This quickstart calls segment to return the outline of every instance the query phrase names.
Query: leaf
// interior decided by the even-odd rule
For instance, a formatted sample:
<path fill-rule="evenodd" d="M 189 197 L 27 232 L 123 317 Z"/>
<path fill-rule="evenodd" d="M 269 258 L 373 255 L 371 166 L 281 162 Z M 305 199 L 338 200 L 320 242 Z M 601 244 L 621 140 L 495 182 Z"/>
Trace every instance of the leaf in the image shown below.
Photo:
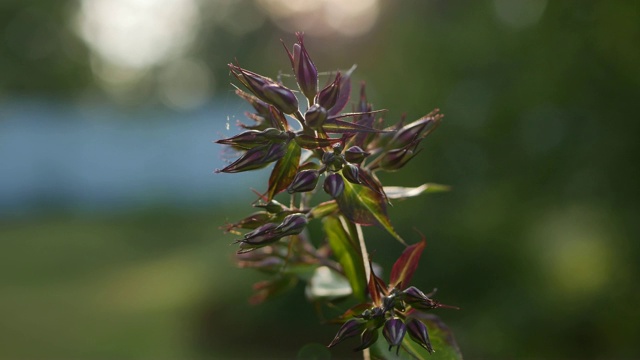
<path fill-rule="evenodd" d="M 418 265 L 422 252 L 426 246 L 426 242 L 423 238 L 419 243 L 414 244 L 406 248 L 394 264 L 391 271 L 390 280 L 390 286 L 402 289 L 409 283 Z"/>
<path fill-rule="evenodd" d="M 372 357 L 388 359 L 433 360 L 462 360 L 463 358 L 456 341 L 450 329 L 436 316 L 432 314 L 426 314 L 420 313 L 419 317 L 427 327 L 430 340 L 432 346 L 435 351 L 432 354 L 410 339 L 408 335 L 404 338 L 398 355 L 393 351 L 389 351 L 387 342 L 379 340 L 371 349 Z"/>
<path fill-rule="evenodd" d="M 312 301 L 319 300 L 325 300 L 329 301 L 346 297 L 352 294 L 352 288 L 349 281 L 342 275 L 326 266 L 321 266 L 316 268 L 305 290 L 305 293 L 308 299 Z"/>
<path fill-rule="evenodd" d="M 379 225 L 386 229 L 393 237 L 403 244 L 406 245 L 403 239 L 395 231 L 386 213 L 386 202 L 383 195 L 370 189 L 370 188 L 360 185 L 354 184 L 348 181 L 344 181 L 344 191 L 336 199 L 339 207 L 342 212 L 349 220 L 362 225 Z"/>
<path fill-rule="evenodd" d="M 294 138 L 296 142 L 301 147 L 307 149 L 315 149 L 325 147 L 329 147 L 336 143 L 340 142 L 342 139 L 326 138 L 317 138 L 312 136 L 306 135 L 299 135 Z"/>
<path fill-rule="evenodd" d="M 310 214 L 309 219 L 316 218 L 322 218 L 331 214 L 338 210 L 338 206 L 335 200 L 331 200 L 324 202 L 317 205 L 310 210 Z"/>
<path fill-rule="evenodd" d="M 418 196 L 424 193 L 433 193 L 449 191 L 450 187 L 446 185 L 437 184 L 433 183 L 427 183 L 417 187 L 410 187 L 388 186 L 383 187 L 383 188 L 389 199 L 403 199 Z"/>
<path fill-rule="evenodd" d="M 270 176 L 267 196 L 269 201 L 278 193 L 286 189 L 291 183 L 297 172 L 299 164 L 301 152 L 301 148 L 293 141 L 289 141 L 285 151 L 285 155 L 277 161 L 272 171 Z"/>
<path fill-rule="evenodd" d="M 332 118 L 328 118 L 322 126 L 323 130 L 328 133 L 358 133 L 362 132 L 371 133 L 381 133 L 386 131 L 345 121 Z"/>
<path fill-rule="evenodd" d="M 333 252 L 343 269 L 344 273 L 350 284 L 354 295 L 361 301 L 365 300 L 366 286 L 366 275 L 360 247 L 353 229 L 350 229 L 344 217 L 328 216 L 323 219 L 323 226 L 328 239 L 329 244 Z"/>

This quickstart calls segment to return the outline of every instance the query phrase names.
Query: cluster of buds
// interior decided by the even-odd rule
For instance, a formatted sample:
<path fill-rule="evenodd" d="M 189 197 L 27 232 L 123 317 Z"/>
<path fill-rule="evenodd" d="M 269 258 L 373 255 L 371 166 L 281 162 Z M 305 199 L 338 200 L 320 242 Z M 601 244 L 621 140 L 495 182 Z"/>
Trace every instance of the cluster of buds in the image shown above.
<path fill-rule="evenodd" d="M 358 314 L 352 312 L 332 342 L 330 347 L 351 336 L 361 335 L 360 350 L 368 347 L 376 341 L 380 327 L 391 348 L 399 347 L 406 334 L 426 349 L 432 351 L 426 327 L 412 312 L 445 307 L 414 287 L 403 288 L 417 266 L 417 255 L 407 259 L 404 253 L 393 268 L 392 287 L 381 286 L 382 281 L 372 273 L 368 281 L 364 276 L 366 250 L 364 240 L 353 241 L 352 237 L 359 236 L 358 226 L 379 225 L 402 243 L 406 244 L 393 228 L 385 210 L 390 198 L 376 175 L 376 171 L 398 171 L 417 155 L 421 141 L 436 128 L 443 116 L 436 110 L 406 125 L 403 118 L 398 124 L 385 127 L 368 101 L 363 82 L 358 100 L 351 103 L 351 112 L 342 112 L 350 102 L 352 68 L 345 72 L 336 71 L 323 87 L 319 87 L 319 73 L 305 46 L 302 33 L 298 33 L 291 51 L 284 45 L 298 89 L 243 68 L 237 64 L 229 64 L 230 72 L 245 89 L 236 89 L 236 94 L 251 105 L 255 111 L 246 114 L 253 124 L 238 124 L 244 130 L 237 135 L 216 141 L 239 153 L 239 157 L 217 172 L 234 173 L 260 169 L 273 164 L 267 188 L 254 205 L 260 210 L 237 222 L 226 226 L 226 230 L 240 236 L 236 241 L 239 266 L 259 269 L 275 275 L 275 280 L 258 282 L 253 302 L 259 302 L 290 287 L 299 280 L 308 281 L 294 270 L 298 265 L 317 270 L 321 267 L 349 283 L 355 297 L 362 299 L 368 295 L 372 301 Z M 307 224 L 314 219 L 321 219 L 328 241 L 318 246 L 308 239 Z M 319 183 L 331 200 L 314 205 L 311 200 Z M 394 199 L 416 195 L 415 188 L 394 188 Z M 285 191 L 289 196 L 289 207 L 282 204 L 274 198 Z M 416 252 L 416 244 L 404 251 Z M 396 268 L 407 268 L 399 273 Z"/>
<path fill-rule="evenodd" d="M 434 351 L 429 339 L 427 327 L 420 318 L 419 314 L 437 308 L 445 308 L 458 309 L 457 307 L 443 304 L 431 298 L 435 291 L 426 294 L 414 286 L 404 288 L 411 278 L 416 269 L 419 258 L 426 243 L 423 241 L 407 248 L 393 266 L 389 286 L 371 270 L 368 289 L 372 302 L 357 305 L 343 314 L 342 319 L 346 319 L 328 347 L 332 347 L 350 337 L 360 336 L 361 340 L 360 345 L 354 350 L 361 350 L 369 347 L 377 341 L 379 331 L 382 327 L 382 333 L 389 346 L 389 352 L 395 346 L 398 352 L 407 333 L 412 340 L 430 353 Z"/>

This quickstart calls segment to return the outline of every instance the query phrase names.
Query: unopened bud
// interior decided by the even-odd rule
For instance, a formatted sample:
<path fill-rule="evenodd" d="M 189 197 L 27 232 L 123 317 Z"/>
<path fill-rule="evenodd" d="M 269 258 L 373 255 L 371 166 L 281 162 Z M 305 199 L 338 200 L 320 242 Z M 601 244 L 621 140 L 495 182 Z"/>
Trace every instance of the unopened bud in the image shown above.
<path fill-rule="evenodd" d="M 402 320 L 396 317 L 386 320 L 383 330 L 383 335 L 387 341 L 389 345 L 389 350 L 390 352 L 393 346 L 397 346 L 397 354 L 399 351 L 399 349 L 407 330 L 406 326 Z"/>
<path fill-rule="evenodd" d="M 282 223 L 275 228 L 275 231 L 279 232 L 280 236 L 285 236 L 299 234 L 304 229 L 308 222 L 306 215 L 297 213 L 299 214 L 292 214 L 285 217 Z"/>
<path fill-rule="evenodd" d="M 359 176 L 359 167 L 350 163 L 347 163 L 342 169 L 342 173 L 345 179 L 354 184 L 360 184 L 361 182 Z"/>
<path fill-rule="evenodd" d="M 430 353 L 434 351 L 431 345 L 428 334 L 426 325 L 419 320 L 414 318 L 410 318 L 407 323 L 406 326 L 411 339 L 418 344 L 424 348 Z"/>
<path fill-rule="evenodd" d="M 341 74 L 342 73 L 338 72 L 334 81 L 321 90 L 317 95 L 314 102 L 328 110 L 332 108 L 336 103 L 340 92 L 341 78 Z"/>
<path fill-rule="evenodd" d="M 385 153 L 380 160 L 379 167 L 385 170 L 390 171 L 394 171 L 399 169 L 406 165 L 406 163 L 414 157 L 418 153 L 415 151 L 419 142 L 418 140 L 413 142 L 402 148 L 398 149 L 391 150 Z"/>
<path fill-rule="evenodd" d="M 318 104 L 314 104 L 309 108 L 305 114 L 305 119 L 306 125 L 312 128 L 317 130 L 321 128 L 327 118 L 327 113 L 326 109 Z"/>
<path fill-rule="evenodd" d="M 285 87 L 281 85 L 273 83 L 274 84 L 269 84 L 262 87 L 262 91 L 267 101 L 273 105 L 286 114 L 292 114 L 298 110 L 298 101 L 295 95 L 292 91 Z"/>
<path fill-rule="evenodd" d="M 357 146 L 350 146 L 344 153 L 345 160 L 351 163 L 360 164 L 369 154 L 370 153 L 366 152 L 359 147 Z"/>
<path fill-rule="evenodd" d="M 325 178 L 324 185 L 324 191 L 334 198 L 339 197 L 343 192 L 345 187 L 343 177 L 336 173 L 332 173 Z"/>
<path fill-rule="evenodd" d="M 358 347 L 354 349 L 354 351 L 358 351 L 363 350 L 370 347 L 371 346 L 377 341 L 378 337 L 378 330 L 379 329 L 374 326 L 368 326 L 362 334 L 361 337 L 361 343 Z"/>
<path fill-rule="evenodd" d="M 428 135 L 438 124 L 441 117 L 434 117 L 428 115 L 422 118 L 404 126 L 398 130 L 388 144 L 388 148 L 401 148 L 406 146 L 421 136 L 426 136 L 425 131 Z"/>
<path fill-rule="evenodd" d="M 328 346 L 330 348 L 341 342 L 345 339 L 361 334 L 364 330 L 367 322 L 360 319 L 354 319 L 349 320 L 344 323 L 338 331 L 334 338 Z"/>
<path fill-rule="evenodd" d="M 291 61 L 293 71 L 300 89 L 310 102 L 312 101 L 317 92 L 318 75 L 317 70 L 306 49 L 303 42 L 303 33 L 295 33 L 299 41 L 293 45 L 293 54 L 285 47 L 286 50 Z"/>
<path fill-rule="evenodd" d="M 314 190 L 317 184 L 319 176 L 319 171 L 314 169 L 309 170 L 304 170 L 297 173 L 289 186 L 287 190 L 290 194 L 297 192 L 305 192 Z"/>

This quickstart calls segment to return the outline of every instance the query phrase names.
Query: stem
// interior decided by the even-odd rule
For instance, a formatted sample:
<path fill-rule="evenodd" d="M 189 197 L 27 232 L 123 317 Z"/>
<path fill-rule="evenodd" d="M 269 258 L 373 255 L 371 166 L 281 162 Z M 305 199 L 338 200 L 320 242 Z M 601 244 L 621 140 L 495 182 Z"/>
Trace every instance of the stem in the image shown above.
<path fill-rule="evenodd" d="M 371 272 L 369 261 L 368 253 L 364 239 L 361 226 L 360 224 L 355 224 L 362 257 L 365 270 L 365 273 L 367 282 L 371 281 L 370 280 Z M 367 350 L 369 349 L 364 349 Z"/>
<path fill-rule="evenodd" d="M 370 350 L 371 349 L 367 348 L 362 351 L 363 356 L 363 360 L 371 360 L 370 351 Z"/>

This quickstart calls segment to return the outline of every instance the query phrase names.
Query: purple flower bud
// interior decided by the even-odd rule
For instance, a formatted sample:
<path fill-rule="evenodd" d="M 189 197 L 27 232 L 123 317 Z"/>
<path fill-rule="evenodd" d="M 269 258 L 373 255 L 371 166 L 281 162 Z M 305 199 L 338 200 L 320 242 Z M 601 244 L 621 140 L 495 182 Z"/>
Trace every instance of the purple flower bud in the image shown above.
<path fill-rule="evenodd" d="M 312 128 L 317 130 L 321 128 L 327 118 L 327 113 L 326 109 L 318 104 L 314 104 L 309 108 L 305 114 L 305 119 L 306 125 Z"/>
<path fill-rule="evenodd" d="M 272 128 L 268 128 L 263 131 L 249 130 L 243 132 L 230 138 L 218 140 L 216 143 L 221 144 L 228 145 L 243 149 L 249 149 L 254 148 L 257 146 L 266 144 L 272 141 L 285 140 L 287 139 L 287 135 L 282 131 Z"/>
<path fill-rule="evenodd" d="M 394 317 L 386 321 L 383 330 L 383 335 L 389 344 L 389 350 L 390 352 L 393 346 L 397 346 L 397 354 L 399 351 L 399 349 L 407 330 L 406 326 L 402 320 L 398 318 Z"/>
<path fill-rule="evenodd" d="M 331 348 L 344 340 L 350 337 L 356 336 L 362 333 L 366 325 L 366 321 L 359 319 L 353 319 L 348 320 L 344 323 L 338 331 L 334 338 L 331 342 L 327 347 Z"/>
<path fill-rule="evenodd" d="M 273 105 L 286 114 L 291 114 L 298 111 L 298 101 L 295 95 L 292 91 L 285 87 L 281 85 L 273 83 L 262 87 L 262 91 L 267 101 Z"/>
<path fill-rule="evenodd" d="M 280 239 L 281 237 L 276 230 L 277 225 L 273 223 L 267 223 L 248 233 L 244 235 L 243 239 L 236 240 L 236 243 L 240 243 L 240 248 L 237 253 L 241 254 L 272 243 Z"/>
<path fill-rule="evenodd" d="M 284 46 L 291 61 L 293 71 L 300 89 L 309 100 L 311 103 L 317 92 L 318 84 L 318 75 L 317 70 L 306 49 L 303 42 L 303 33 L 295 33 L 299 41 L 293 45 L 293 54 Z"/>
<path fill-rule="evenodd" d="M 298 110 L 298 101 L 293 92 L 287 88 L 277 83 L 271 79 L 247 70 L 233 64 L 229 64 L 232 74 L 249 90 L 260 99 L 275 106 L 283 112 L 287 114 L 291 114 Z"/>
<path fill-rule="evenodd" d="M 343 177 L 338 174 L 335 173 L 328 175 L 325 179 L 323 187 L 326 193 L 335 198 L 339 197 L 343 192 L 345 187 Z"/>
<path fill-rule="evenodd" d="M 370 347 L 371 346 L 377 341 L 378 337 L 378 329 L 374 326 L 370 326 L 372 327 L 367 327 L 361 336 L 361 343 L 358 347 L 354 349 L 354 351 L 358 351 L 363 350 Z"/>
<path fill-rule="evenodd" d="M 361 184 L 361 182 L 359 176 L 359 167 L 350 163 L 347 163 L 342 169 L 342 173 L 345 179 L 354 184 Z"/>
<path fill-rule="evenodd" d="M 399 169 L 406 165 L 419 151 L 415 151 L 419 143 L 419 139 L 402 148 L 391 150 L 382 155 L 380 159 L 379 167 L 385 170 L 390 171 L 394 171 Z"/>
<path fill-rule="evenodd" d="M 434 351 L 431 345 L 428 334 L 426 325 L 419 320 L 414 318 L 408 320 L 406 325 L 411 339 L 431 353 Z"/>
<path fill-rule="evenodd" d="M 436 301 L 431 299 L 427 296 L 420 290 L 412 286 L 403 291 L 403 300 L 414 308 L 418 310 L 428 310 L 439 307 L 439 303 Z"/>
<path fill-rule="evenodd" d="M 250 149 L 238 159 L 221 170 L 216 170 L 216 173 L 222 172 L 229 173 L 234 173 L 257 169 L 261 168 L 276 160 L 280 159 L 286 152 L 287 144 L 285 141 L 280 143 L 274 143 L 262 145 Z"/>
<path fill-rule="evenodd" d="M 238 66 L 233 64 L 228 64 L 232 74 L 249 90 L 260 99 L 264 101 L 268 101 L 264 94 L 262 90 L 264 86 L 272 84 L 277 84 L 271 79 L 263 76 L 253 72 L 249 71 Z"/>
<path fill-rule="evenodd" d="M 317 184 L 319 176 L 319 171 L 314 169 L 309 170 L 304 170 L 297 173 L 289 186 L 287 190 L 290 194 L 297 192 L 305 192 L 314 190 Z"/>
<path fill-rule="evenodd" d="M 303 214 L 298 213 L 296 214 L 292 214 L 285 217 L 282 223 L 275 228 L 275 231 L 279 233 L 280 236 L 285 236 L 299 234 L 304 229 L 308 222 L 307 217 Z"/>
<path fill-rule="evenodd" d="M 334 81 L 321 90 L 317 95 L 314 102 L 328 110 L 332 108 L 336 103 L 340 92 L 341 82 L 341 74 L 342 73 L 338 72 Z"/>
<path fill-rule="evenodd" d="M 269 106 L 263 101 L 254 96 L 251 95 L 237 88 L 235 94 L 251 104 L 256 111 L 258 115 L 262 116 L 263 118 L 269 116 Z"/>
<path fill-rule="evenodd" d="M 360 164 L 369 154 L 370 153 L 366 152 L 359 147 L 357 146 L 353 146 L 349 148 L 344 152 L 344 154 L 345 160 L 351 163 Z"/>
<path fill-rule="evenodd" d="M 388 148 L 401 148 L 406 146 L 420 137 L 424 137 L 434 129 L 439 123 L 442 116 L 432 116 L 429 114 L 411 123 L 404 126 L 398 130 L 388 144 Z"/>

